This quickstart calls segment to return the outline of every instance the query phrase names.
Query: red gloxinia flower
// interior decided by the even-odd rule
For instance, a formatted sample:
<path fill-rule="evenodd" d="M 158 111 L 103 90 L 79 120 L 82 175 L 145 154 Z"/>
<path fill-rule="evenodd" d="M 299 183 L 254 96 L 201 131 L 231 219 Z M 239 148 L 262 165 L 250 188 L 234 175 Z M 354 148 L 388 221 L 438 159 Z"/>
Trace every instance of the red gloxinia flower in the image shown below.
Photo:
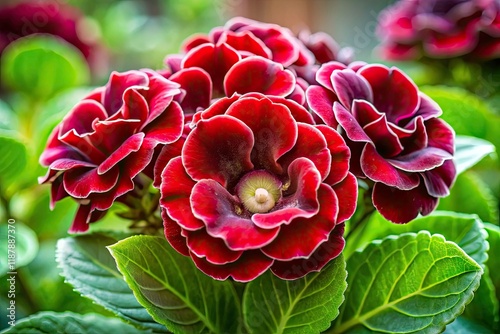
<path fill-rule="evenodd" d="M 210 45 L 203 45 L 189 53 L 183 60 L 179 71 L 168 77 L 172 81 L 178 83 L 183 94 L 179 95 L 176 99 L 181 105 L 186 115 L 192 115 L 198 110 L 207 108 L 212 102 L 213 97 L 231 96 L 235 93 L 257 92 L 269 95 L 282 96 L 289 96 L 293 93 L 296 86 L 296 78 L 292 71 L 287 70 L 280 64 L 259 56 L 251 56 L 244 59 L 239 59 L 237 53 L 228 46 L 223 44 L 219 47 Z M 224 59 L 232 59 L 233 55 L 235 62 L 224 63 Z M 221 86 L 215 90 L 220 92 L 218 94 L 213 91 L 214 85 Z M 218 58 L 220 63 L 213 64 L 212 60 Z"/>
<path fill-rule="evenodd" d="M 10 43 L 19 38 L 33 34 L 40 33 L 50 34 L 60 37 L 80 50 L 83 55 L 91 65 L 101 61 L 98 57 L 102 56 L 101 47 L 96 39 L 91 36 L 86 36 L 82 37 L 83 30 L 82 25 L 84 17 L 77 9 L 64 4 L 60 1 L 45 0 L 34 2 L 26 2 L 0 7 L 0 54 Z"/>
<path fill-rule="evenodd" d="M 483 60 L 500 57 L 500 4 L 494 0 L 402 0 L 383 11 L 380 16 L 377 32 L 382 40 L 380 50 L 383 58 L 393 60 L 402 60 L 417 59 L 423 56 L 430 58 L 445 58 L 464 57 Z"/>
<path fill-rule="evenodd" d="M 79 202 L 80 206 L 70 229 L 71 233 L 84 232 L 88 229 L 88 223 L 98 220 L 115 201 L 134 189 L 134 178 L 146 168 L 151 161 L 156 145 L 173 143 L 181 136 L 183 129 L 183 116 L 182 109 L 173 99 L 179 92 L 178 85 L 151 71 L 130 71 L 122 73 L 113 72 L 107 85 L 96 90 L 77 104 L 53 131 L 49 138 L 47 146 L 40 159 L 41 165 L 49 167 L 48 174 L 40 179 L 40 183 L 51 183 L 51 206 L 63 198 L 70 196 Z"/>
<path fill-rule="evenodd" d="M 237 51 L 243 57 L 255 55 L 264 57 L 279 63 L 286 67 L 295 64 L 301 66 L 308 64 L 314 63 L 315 59 L 313 53 L 308 49 L 304 45 L 290 30 L 284 27 L 274 24 L 265 23 L 241 17 L 236 17 L 231 19 L 222 27 L 213 28 L 208 35 L 195 35 L 187 39 L 183 45 L 183 52 L 188 52 L 194 48 L 206 43 L 213 44 L 219 44 L 224 43 L 230 46 Z"/>
<path fill-rule="evenodd" d="M 325 124 L 333 128 L 340 127 L 352 154 L 350 169 L 358 177 L 368 178 L 374 183 L 372 195 L 373 204 L 384 217 L 395 223 L 407 223 L 419 214 L 426 215 L 435 209 L 439 197 L 447 196 L 456 176 L 456 169 L 453 161 L 454 145 L 454 133 L 452 128 L 438 117 L 442 112 L 437 104 L 418 89 L 411 79 L 395 67 L 389 68 L 382 65 L 365 65 L 358 68 L 348 68 L 340 63 L 332 62 L 323 65 L 317 74 L 317 80 L 323 86 L 310 86 L 306 93 L 309 105 Z"/>
<path fill-rule="evenodd" d="M 182 49 L 183 54 L 166 56 L 165 63 L 168 68 L 161 72 L 164 76 L 180 84 L 185 96 L 179 99 L 185 112 L 194 112 L 199 108 L 205 108 L 209 106 L 211 98 L 218 98 L 231 95 L 235 91 L 242 91 L 228 89 L 226 81 L 236 83 L 243 78 L 240 88 L 248 84 L 244 91 L 260 92 L 267 95 L 276 94 L 260 88 L 256 81 L 247 79 L 252 76 L 259 76 L 260 81 L 276 70 L 271 68 L 269 73 L 264 72 L 264 64 L 275 63 L 284 69 L 293 73 L 296 83 L 287 97 L 303 105 L 305 104 L 305 90 L 310 83 L 315 83 L 315 73 L 323 61 L 337 60 L 348 61 L 349 56 L 346 48 L 340 49 L 336 43 L 331 37 L 324 33 L 311 34 L 304 32 L 297 37 L 288 29 L 275 24 L 269 24 L 240 17 L 236 17 L 228 21 L 224 26 L 212 29 L 208 35 L 197 34 L 185 40 Z M 226 77 L 233 71 L 232 67 L 239 67 L 239 74 L 247 74 L 242 78 L 233 74 L 233 78 Z M 260 59 L 260 65 L 255 61 L 247 63 L 248 58 Z"/>
<path fill-rule="evenodd" d="M 344 246 L 344 221 L 353 215 L 357 197 L 357 185 L 355 177 L 348 171 L 350 153 L 343 139 L 337 132 L 326 126 L 297 122 L 294 116 L 312 122 L 309 112 L 298 104 L 279 97 L 267 97 L 261 94 L 252 93 L 218 100 L 207 110 L 197 114 L 195 127 L 186 138 L 181 155 L 170 160 L 163 171 L 162 176 L 160 204 L 164 221 L 166 238 L 177 251 L 192 258 L 197 267 L 211 277 L 221 280 L 231 277 L 237 281 L 246 282 L 252 280 L 270 268 L 275 275 L 284 279 L 296 279 L 312 271 L 318 271 L 341 252 Z"/>

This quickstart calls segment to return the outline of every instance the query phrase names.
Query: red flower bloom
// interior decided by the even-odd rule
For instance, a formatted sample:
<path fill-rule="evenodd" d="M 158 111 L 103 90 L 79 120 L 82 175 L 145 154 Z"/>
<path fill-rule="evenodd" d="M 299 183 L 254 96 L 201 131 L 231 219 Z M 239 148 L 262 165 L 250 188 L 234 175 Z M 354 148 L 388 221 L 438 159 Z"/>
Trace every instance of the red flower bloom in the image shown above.
<path fill-rule="evenodd" d="M 187 113 L 195 112 L 199 108 L 207 108 L 212 98 L 229 96 L 233 93 L 258 92 L 268 95 L 286 96 L 301 104 L 305 103 L 305 90 L 310 83 L 315 83 L 314 75 L 322 61 L 338 60 L 347 61 L 350 56 L 346 49 L 340 49 L 334 40 L 325 33 L 310 34 L 305 31 L 296 38 L 290 30 L 275 24 L 269 24 L 239 17 L 228 20 L 225 26 L 212 29 L 208 35 L 194 35 L 185 41 L 182 49 L 183 55 L 170 55 L 165 60 L 168 69 L 161 72 L 168 78 L 180 84 L 185 94 L 178 99 Z M 285 76 L 288 83 L 293 80 L 293 84 L 276 90 L 276 85 L 270 82 L 280 79 L 274 77 L 278 70 L 286 70 L 280 76 Z"/>
<path fill-rule="evenodd" d="M 441 114 L 441 110 L 437 104 L 421 92 L 411 80 L 397 68 L 388 68 L 382 65 L 367 65 L 356 68 L 348 68 L 340 63 L 332 62 L 322 66 L 316 77 L 322 86 L 310 86 L 306 93 L 309 104 L 314 112 L 329 126 L 333 128 L 340 126 L 352 154 L 350 170 L 358 177 L 365 177 L 374 182 L 372 197 L 373 203 L 379 212 L 388 220 L 398 223 L 405 223 L 413 219 L 420 213 L 424 215 L 429 214 L 436 206 L 439 198 L 447 195 L 456 175 L 455 165 L 452 160 L 454 151 L 454 132 L 449 125 L 437 117 Z"/>
<path fill-rule="evenodd" d="M 96 90 L 76 105 L 54 130 L 49 138 L 47 146 L 40 159 L 41 164 L 49 167 L 48 173 L 39 182 L 52 184 L 51 205 L 65 197 L 70 196 L 79 202 L 80 206 L 69 232 L 85 232 L 88 228 L 88 223 L 96 221 L 110 208 L 114 201 L 134 189 L 134 178 L 146 168 L 151 161 L 156 145 L 173 143 L 181 136 L 183 127 L 183 114 L 179 105 L 173 101 L 174 96 L 180 93 L 178 85 L 151 71 L 131 71 L 123 73 L 113 72 L 106 86 Z"/>
<path fill-rule="evenodd" d="M 256 93 L 219 99 L 207 110 L 195 115 L 195 127 L 186 138 L 181 155 L 170 160 L 163 171 L 160 203 L 167 239 L 177 251 L 192 258 L 199 269 L 214 278 L 223 280 L 229 277 L 243 282 L 252 280 L 270 268 L 275 275 L 285 279 L 299 278 L 312 271 L 317 271 L 341 252 L 344 246 L 343 232 L 345 220 L 351 217 L 356 206 L 357 186 L 355 178 L 348 170 L 350 152 L 341 136 L 329 127 L 311 125 L 312 119 L 308 111 L 298 104 L 280 97 L 269 97 Z M 297 118 L 306 121 L 298 123 Z"/>
<path fill-rule="evenodd" d="M 0 54 L 10 43 L 19 38 L 33 34 L 42 33 L 58 36 L 79 49 L 90 64 L 95 64 L 99 61 L 98 57 L 103 55 L 97 40 L 91 40 L 87 37 L 82 39 L 82 28 L 83 16 L 77 9 L 67 5 L 63 5 L 61 1 L 45 0 L 44 1 L 20 3 L 15 5 L 4 6 L 0 8 Z"/>
<path fill-rule="evenodd" d="M 379 19 L 378 34 L 382 38 L 381 54 L 385 59 L 398 60 L 416 59 L 422 56 L 433 58 L 442 58 L 465 57 L 476 59 L 490 59 L 500 57 L 500 4 L 494 0 L 402 0 L 382 12 Z"/>

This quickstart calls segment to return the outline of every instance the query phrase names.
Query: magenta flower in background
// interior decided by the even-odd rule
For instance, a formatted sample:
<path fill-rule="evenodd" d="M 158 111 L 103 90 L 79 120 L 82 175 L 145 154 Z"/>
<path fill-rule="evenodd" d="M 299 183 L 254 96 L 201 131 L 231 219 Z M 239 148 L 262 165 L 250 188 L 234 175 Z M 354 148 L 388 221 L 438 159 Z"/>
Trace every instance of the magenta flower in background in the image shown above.
<path fill-rule="evenodd" d="M 339 128 L 351 150 L 350 170 L 357 176 L 373 183 L 372 201 L 375 207 L 386 219 L 396 223 L 407 223 L 419 214 L 426 215 L 435 209 L 439 198 L 449 194 L 449 189 L 457 176 L 453 160 L 454 146 L 454 133 L 451 127 L 438 117 L 442 112 L 439 106 L 419 90 L 409 77 L 395 67 L 389 68 L 382 65 L 360 65 L 349 68 L 338 62 L 324 64 L 317 74 L 317 79 L 321 86 L 310 86 L 306 93 L 309 105 L 325 124 L 335 129 Z"/>
<path fill-rule="evenodd" d="M 146 168 L 152 160 L 155 149 L 158 145 L 173 143 L 181 136 L 184 126 L 182 109 L 173 99 L 180 91 L 177 84 L 170 81 L 152 71 L 131 71 L 122 73 L 113 72 L 106 86 L 99 88 L 77 104 L 54 130 L 50 136 L 45 150 L 40 158 L 41 165 L 49 167 L 47 175 L 39 179 L 41 183 L 51 183 L 51 205 L 64 198 L 70 196 L 79 202 L 80 206 L 70 229 L 73 233 L 87 231 L 89 223 L 96 221 L 109 209 L 115 200 L 120 200 L 126 194 L 134 189 L 134 178 Z"/>
<path fill-rule="evenodd" d="M 463 57 L 482 60 L 500 57 L 500 4 L 494 0 L 402 0 L 384 10 L 379 17 L 378 34 L 382 40 L 380 50 L 382 58 L 390 60 L 406 60 L 417 59 L 421 57 L 438 58 L 446 58 Z"/>
<path fill-rule="evenodd" d="M 65 4 L 61 1 L 45 0 L 41 1 L 23 2 L 12 5 L 8 5 L 0 7 L 0 54 L 12 42 L 19 38 L 30 35 L 40 33 L 49 34 L 60 37 L 77 48 L 83 55 L 91 65 L 97 65 L 97 63 L 102 61 L 102 48 L 95 36 L 88 33 L 84 28 L 84 16 L 75 8 Z"/>
<path fill-rule="evenodd" d="M 277 276 L 286 279 L 299 278 L 312 271 L 318 271 L 332 259 L 338 256 L 344 247 L 344 222 L 354 213 L 357 197 L 357 181 L 348 171 L 350 152 L 341 136 L 326 125 L 313 126 L 311 114 L 296 102 L 275 96 L 266 96 L 257 92 L 220 99 L 194 117 L 195 126 L 186 138 L 180 155 L 169 160 L 162 174 L 160 205 L 164 221 L 166 238 L 177 251 L 192 258 L 197 267 L 211 277 L 221 280 L 231 277 L 237 281 L 246 282 L 254 279 L 269 269 Z"/>

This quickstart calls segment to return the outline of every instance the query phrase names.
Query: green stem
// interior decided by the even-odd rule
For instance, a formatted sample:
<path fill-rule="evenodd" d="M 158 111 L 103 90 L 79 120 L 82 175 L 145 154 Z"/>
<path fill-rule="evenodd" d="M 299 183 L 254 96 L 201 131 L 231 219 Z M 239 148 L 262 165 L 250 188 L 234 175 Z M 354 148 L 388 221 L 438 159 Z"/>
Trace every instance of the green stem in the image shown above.
<path fill-rule="evenodd" d="M 28 143 L 37 143 L 33 139 L 35 134 L 34 133 L 34 124 L 38 121 L 39 115 L 42 105 L 40 101 L 36 99 L 30 98 L 26 105 L 19 110 L 20 127 L 20 131 L 22 136 L 26 141 Z"/>
<path fill-rule="evenodd" d="M 372 214 L 375 210 L 375 207 L 373 206 L 371 197 L 372 187 L 370 186 L 363 195 L 362 199 L 362 203 L 360 203 L 364 209 L 360 218 L 356 220 L 351 220 L 351 224 L 349 230 L 345 233 L 344 238 L 346 239 L 353 234 L 353 232 L 357 230 L 361 226 L 365 226 L 368 219 Z M 354 218 L 356 218 L 356 214 Z"/>
<path fill-rule="evenodd" d="M 354 223 L 347 233 L 344 235 L 345 239 L 352 235 L 355 230 L 359 229 L 360 226 L 365 226 L 368 219 L 375 210 L 375 209 L 372 205 L 369 210 L 365 211 L 361 217 L 358 221 Z"/>

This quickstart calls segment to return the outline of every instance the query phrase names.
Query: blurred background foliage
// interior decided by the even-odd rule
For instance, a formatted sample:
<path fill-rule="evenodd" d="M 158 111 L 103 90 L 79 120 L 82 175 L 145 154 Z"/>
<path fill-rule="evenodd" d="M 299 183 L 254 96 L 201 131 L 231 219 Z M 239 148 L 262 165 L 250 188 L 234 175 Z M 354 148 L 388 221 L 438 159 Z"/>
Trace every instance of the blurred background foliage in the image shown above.
<path fill-rule="evenodd" d="M 34 35 L 18 39 L 5 48 L 0 56 L 0 245 L 0 278 L 4 283 L 7 270 L 6 239 L 7 219 L 16 219 L 18 264 L 16 293 L 17 319 L 42 311 L 112 314 L 72 290 L 72 286 L 64 283 L 55 260 L 55 245 L 58 239 L 66 236 L 77 205 L 69 198 L 58 203 L 54 209 L 50 210 L 49 186 L 38 186 L 37 178 L 44 175 L 46 170 L 38 164 L 38 159 L 53 128 L 78 101 L 95 87 L 105 84 L 111 72 L 143 68 L 162 69 L 165 55 L 179 52 L 182 40 L 195 33 L 207 33 L 211 28 L 224 24 L 230 17 L 239 15 L 286 26 L 296 32 L 307 27 L 313 32 L 324 31 L 333 36 L 341 46 L 352 46 L 357 60 L 378 60 L 373 51 L 378 42 L 375 33 L 378 12 L 394 1 L 388 0 L 367 1 L 361 0 L 143 0 L 107 0 L 93 1 L 71 0 L 52 0 L 52 9 L 44 11 L 47 23 L 39 15 L 39 21 L 31 22 L 29 15 L 0 19 L 0 36 L 8 40 L 9 21 L 19 21 L 27 33 L 50 25 L 53 8 L 73 7 L 80 11 L 75 28 L 80 39 L 92 47 L 96 53 L 86 58 L 77 47 L 52 35 Z M 452 84 L 461 88 L 427 86 L 421 89 L 439 102 L 445 112 L 444 117 L 458 133 L 488 140 L 500 149 L 500 124 L 497 105 L 499 93 L 495 72 L 473 65 L 456 63 L 440 72 L 422 63 L 398 64 L 421 86 L 439 83 Z M 500 192 L 500 178 L 498 162 L 494 156 L 489 156 L 471 170 L 461 175 L 450 197 L 441 202 L 439 209 L 478 214 L 483 221 L 498 224 L 498 196 Z M 98 224 L 93 224 L 91 230 L 126 230 L 128 222 L 115 215 L 116 207 Z M 0 309 L 5 310 L 8 304 L 7 285 L 2 283 L 0 287 Z M 0 0 L 0 7 L 15 5 L 21 1 Z M 0 318 L 0 330 L 8 326 L 6 316 Z M 477 85 L 478 74 L 482 85 Z"/>

